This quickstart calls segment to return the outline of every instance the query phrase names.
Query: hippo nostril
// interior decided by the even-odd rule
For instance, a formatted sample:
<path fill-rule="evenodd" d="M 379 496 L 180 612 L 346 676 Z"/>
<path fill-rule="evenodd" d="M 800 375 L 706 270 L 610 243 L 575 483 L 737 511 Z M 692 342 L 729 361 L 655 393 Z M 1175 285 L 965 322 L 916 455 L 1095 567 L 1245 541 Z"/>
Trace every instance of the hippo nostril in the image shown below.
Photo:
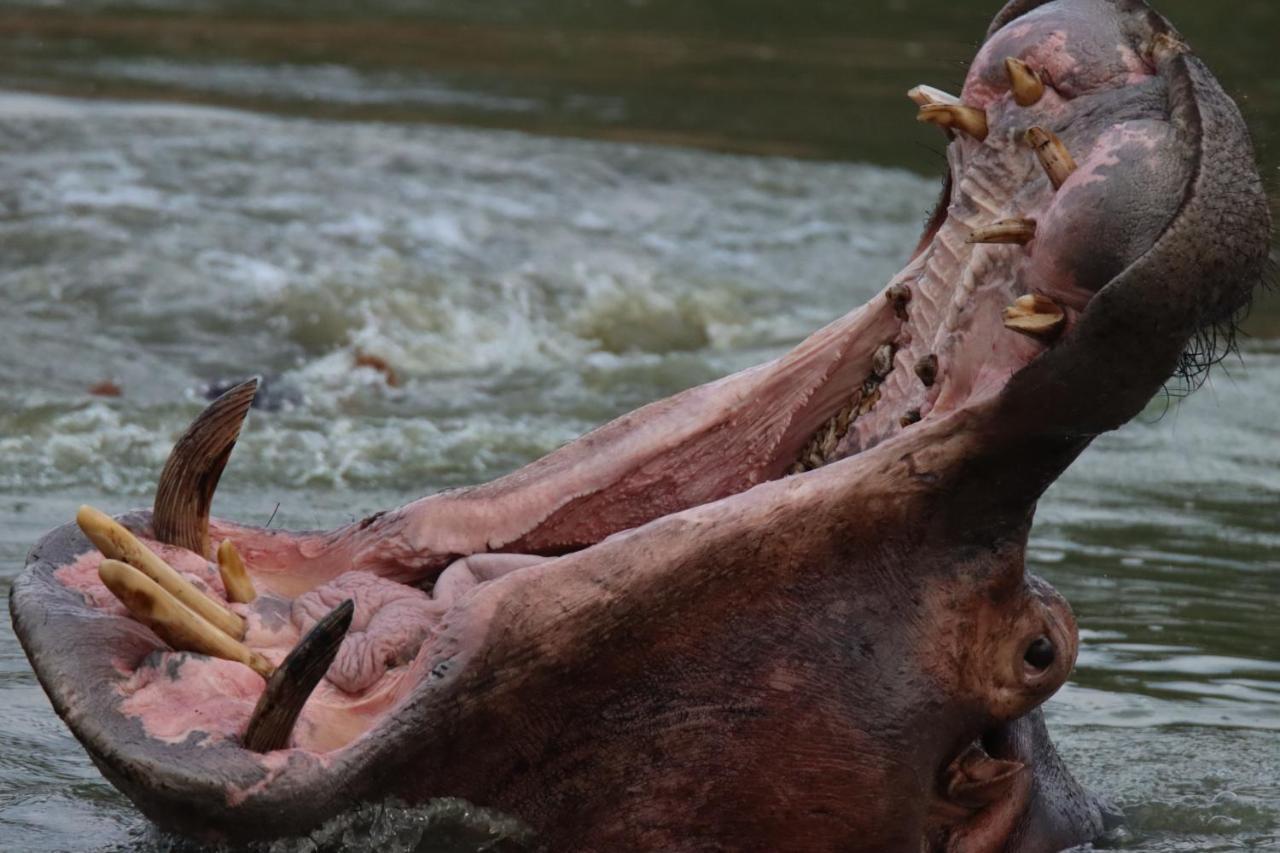
<path fill-rule="evenodd" d="M 1042 636 L 1033 641 L 1028 647 L 1024 655 L 1024 659 L 1028 665 L 1041 672 L 1053 664 L 1056 654 L 1053 642 L 1046 637 Z"/>

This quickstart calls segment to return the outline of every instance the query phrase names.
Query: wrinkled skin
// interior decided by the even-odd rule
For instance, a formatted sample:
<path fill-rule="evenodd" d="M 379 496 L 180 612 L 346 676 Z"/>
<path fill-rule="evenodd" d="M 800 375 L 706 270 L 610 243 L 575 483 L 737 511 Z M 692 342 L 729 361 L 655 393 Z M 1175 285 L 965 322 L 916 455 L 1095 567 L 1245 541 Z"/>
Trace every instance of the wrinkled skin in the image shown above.
<path fill-rule="evenodd" d="M 1247 303 L 1265 258 L 1270 224 L 1246 132 L 1234 106 L 1162 18 L 1136 0 L 1013 2 L 1001 12 L 968 75 L 961 98 L 987 115 L 987 138 L 954 135 L 945 197 L 915 256 L 886 292 L 776 361 L 638 410 L 496 483 L 431 497 L 332 533 L 290 534 L 212 521 L 212 540 L 233 539 L 262 595 L 237 609 L 251 625 L 245 642 L 277 662 L 313 621 L 343 597 L 356 602 L 353 631 L 298 723 L 288 749 L 258 755 L 239 744 L 263 681 L 241 665 L 170 650 L 107 595 L 94 573 L 101 556 L 70 526 L 38 544 L 10 602 L 17 631 L 51 700 L 106 776 L 161 825 L 200 837 L 250 839 L 301 832 L 359 801 L 457 796 L 519 816 L 554 850 L 1056 851 L 1099 834 L 1102 812 L 1059 762 L 1037 709 L 1069 676 L 1078 641 L 1067 603 L 1023 567 L 1036 499 L 1094 437 L 1134 417 L 1174 370 L 1190 338 Z M 1066 329 L 1055 339 L 1025 337 L 1002 327 L 1001 309 L 1033 291 L 1065 309 Z M 1056 132 L 1080 166 L 1056 192 L 1022 138 L 1032 123 Z M 1037 219 L 1037 237 L 1025 246 L 966 245 L 970 229 L 1011 216 Z M 1003 68 L 1006 56 L 1021 57 L 1051 84 L 1035 106 L 1016 106 Z M 864 412 L 825 446 L 815 470 L 790 472 L 850 399 Z M 175 567 L 223 594 L 206 554 L 156 545 Z M 124 519 L 145 537 L 167 526 L 143 512 Z"/>

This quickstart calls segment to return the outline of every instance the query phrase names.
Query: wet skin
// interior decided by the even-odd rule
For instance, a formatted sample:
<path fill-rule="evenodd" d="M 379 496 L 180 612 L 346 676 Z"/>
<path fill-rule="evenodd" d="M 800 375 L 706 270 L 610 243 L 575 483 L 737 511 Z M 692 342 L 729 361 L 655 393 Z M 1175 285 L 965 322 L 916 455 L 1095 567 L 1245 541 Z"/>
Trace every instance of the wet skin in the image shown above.
<path fill-rule="evenodd" d="M 99 579 L 102 555 L 71 526 L 39 543 L 10 600 L 17 632 L 54 704 L 103 772 L 160 825 L 203 837 L 260 838 L 300 832 L 363 800 L 457 796 L 519 816 L 554 850 L 1058 850 L 1097 836 L 1103 815 L 1057 759 L 1037 709 L 1068 677 L 1078 645 L 1069 606 L 1023 565 L 1035 500 L 1093 438 L 1135 416 L 1175 369 L 1190 340 L 1247 303 L 1265 258 L 1270 223 L 1247 134 L 1233 105 L 1171 27 L 1139 1 L 1063 0 L 1010 4 L 998 17 L 956 100 L 921 92 L 924 118 L 949 128 L 947 189 L 916 254 L 880 297 L 833 323 L 778 360 L 638 410 L 495 483 L 429 497 L 335 532 L 290 534 L 207 520 L 208 502 L 254 390 L 235 390 L 178 448 L 162 479 L 154 513 L 123 518 L 175 568 L 221 602 L 227 589 L 208 559 L 225 538 L 243 555 L 258 597 L 228 606 L 247 624 L 243 645 L 277 664 L 334 607 L 353 601 L 349 634 L 281 749 L 244 748 L 264 679 L 245 665 L 171 648 L 120 605 Z M 1021 222 L 1014 242 L 972 242 L 995 222 Z M 1007 58 L 1020 58 L 1037 78 L 1016 89 Z"/>

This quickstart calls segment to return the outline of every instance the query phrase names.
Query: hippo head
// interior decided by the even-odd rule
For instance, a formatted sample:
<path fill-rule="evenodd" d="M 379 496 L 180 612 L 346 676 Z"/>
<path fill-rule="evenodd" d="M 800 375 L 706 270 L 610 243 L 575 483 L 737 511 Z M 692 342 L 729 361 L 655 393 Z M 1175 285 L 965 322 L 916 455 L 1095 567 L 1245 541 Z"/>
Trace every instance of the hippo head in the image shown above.
<path fill-rule="evenodd" d="M 255 391 L 252 381 L 227 392 L 182 437 L 164 471 L 153 511 L 111 519 L 84 509 L 80 524 L 53 531 L 36 548 L 10 599 L 15 628 L 52 702 L 106 776 L 159 824 L 192 835 L 243 840 L 299 833 L 360 802 L 458 797 L 515 815 L 557 850 L 1048 851 L 1080 843 L 1100 832 L 1101 812 L 1058 761 L 1036 709 L 1069 677 L 1078 641 L 1067 603 L 1024 569 L 1025 545 L 1037 498 L 1094 437 L 1133 418 L 1213 329 L 1228 328 L 1261 276 L 1270 223 L 1246 130 L 1235 107 L 1173 28 L 1140 0 L 1017 0 L 1000 13 L 958 96 L 921 86 L 910 95 L 950 140 L 944 196 L 914 256 L 883 293 L 772 362 L 637 410 L 497 482 L 422 499 L 333 532 L 286 533 L 209 520 L 209 502 Z"/>

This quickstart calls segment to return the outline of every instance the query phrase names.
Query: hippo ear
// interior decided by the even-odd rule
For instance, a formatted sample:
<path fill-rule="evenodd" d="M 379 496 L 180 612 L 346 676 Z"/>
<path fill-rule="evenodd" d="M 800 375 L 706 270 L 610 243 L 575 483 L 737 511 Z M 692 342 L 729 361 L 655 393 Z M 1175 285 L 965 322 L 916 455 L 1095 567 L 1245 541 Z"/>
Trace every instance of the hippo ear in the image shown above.
<path fill-rule="evenodd" d="M 255 377 L 233 387 L 208 406 L 196 419 L 175 445 L 161 474 L 154 502 L 152 520 L 155 538 L 164 543 L 186 548 L 208 559 L 211 551 L 208 531 L 211 503 L 221 475 L 238 438 L 245 419 L 258 390 L 259 379 Z"/>

